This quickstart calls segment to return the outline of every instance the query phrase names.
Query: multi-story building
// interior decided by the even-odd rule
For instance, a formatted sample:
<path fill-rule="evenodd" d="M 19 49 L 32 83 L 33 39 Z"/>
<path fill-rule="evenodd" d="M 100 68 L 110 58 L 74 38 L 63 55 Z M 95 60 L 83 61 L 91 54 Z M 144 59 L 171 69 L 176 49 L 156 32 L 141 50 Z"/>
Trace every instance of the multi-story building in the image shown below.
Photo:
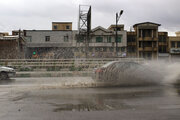
<path fill-rule="evenodd" d="M 68 24 L 66 23 L 58 22 L 54 23 L 53 21 L 52 27 L 53 25 L 53 30 L 26 30 L 24 31 L 24 35 L 26 39 L 27 44 L 26 55 L 27 58 L 69 58 L 76 57 L 74 58 L 87 57 L 117 57 L 117 53 L 119 57 L 125 57 L 126 55 L 126 45 L 127 47 L 126 38 L 126 32 L 124 29 L 124 25 L 118 25 L 118 29 L 117 33 L 118 33 L 117 45 L 116 46 L 115 37 L 114 25 L 111 25 L 108 30 L 100 26 L 93 29 L 90 34 L 90 38 L 88 42 L 88 46 L 85 45 L 85 40 L 80 40 L 77 36 L 79 31 L 75 30 L 71 30 L 72 27 L 70 27 L 70 30 L 65 30 L 59 29 Z M 54 29 L 54 25 L 57 25 L 57 29 L 55 31 Z M 59 25 L 55 24 L 57 23 L 61 23 Z M 69 25 L 72 26 L 72 24 Z"/>
<path fill-rule="evenodd" d="M 169 60 L 169 43 L 168 32 L 158 32 L 158 59 L 161 60 Z"/>
<path fill-rule="evenodd" d="M 26 53 L 26 57 L 29 58 L 70 58 L 73 56 L 73 52 L 72 49 L 74 40 L 73 36 L 74 32 L 72 31 L 61 31 L 43 30 L 25 30 L 24 32 L 26 40 L 27 45 Z"/>
<path fill-rule="evenodd" d="M 52 22 L 52 30 L 24 30 L 24 34 L 26 41 L 27 45 L 26 52 L 26 58 L 69 58 L 73 57 L 73 52 L 72 50 L 73 46 L 74 38 L 76 31 L 72 31 L 72 23 L 70 22 Z"/>
<path fill-rule="evenodd" d="M 168 53 L 168 36 L 167 32 L 158 32 L 158 28 L 160 25 L 160 24 L 149 22 L 143 22 L 145 23 L 140 23 L 136 24 L 133 26 L 135 31 L 128 32 L 127 35 L 127 51 L 128 57 L 132 57 L 143 58 L 151 60 L 154 59 L 158 59 L 159 55 L 159 53 Z M 160 55 L 161 57 L 161 54 Z"/>
<path fill-rule="evenodd" d="M 131 31 L 129 32 L 127 32 L 127 57 L 133 58 L 137 58 L 137 40 L 136 33 Z"/>
<path fill-rule="evenodd" d="M 179 34 L 176 33 L 176 36 L 170 36 L 169 39 L 169 47 L 170 59 L 173 61 L 180 61 L 179 58 L 180 60 L 180 38 Z"/>
<path fill-rule="evenodd" d="M 92 30 L 90 34 L 90 39 L 88 43 L 88 57 L 94 57 L 98 58 L 105 57 L 103 58 L 114 57 L 125 57 L 126 55 L 126 49 L 127 45 L 126 38 L 127 37 L 126 33 L 127 33 L 124 29 L 124 25 L 118 25 L 117 34 L 118 35 L 117 39 L 117 43 L 116 45 L 115 36 L 115 28 L 114 30 L 115 25 L 111 25 L 108 29 L 102 28 L 104 27 L 99 26 L 93 29 Z M 75 53 L 75 57 L 85 57 L 87 52 L 85 48 L 85 40 L 77 40 Z"/>

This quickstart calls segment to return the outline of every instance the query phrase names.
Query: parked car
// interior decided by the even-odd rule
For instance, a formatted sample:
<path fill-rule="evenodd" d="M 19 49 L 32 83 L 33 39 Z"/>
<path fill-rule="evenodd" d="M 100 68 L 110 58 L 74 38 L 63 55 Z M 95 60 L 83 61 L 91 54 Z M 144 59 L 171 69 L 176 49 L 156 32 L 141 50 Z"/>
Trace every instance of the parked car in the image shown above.
<path fill-rule="evenodd" d="M 120 86 L 139 85 L 145 85 L 156 84 L 160 82 L 161 76 L 157 73 L 154 71 L 150 69 L 146 66 L 142 64 L 136 63 L 137 62 L 112 61 L 113 62 L 108 62 L 108 63 L 99 68 L 96 68 L 94 72 L 94 77 L 96 81 L 96 82 L 111 85 L 116 86 L 116 85 Z"/>
<path fill-rule="evenodd" d="M 16 73 L 14 69 L 9 67 L 0 66 L 0 80 L 6 80 L 10 78 L 10 77 L 14 77 Z"/>

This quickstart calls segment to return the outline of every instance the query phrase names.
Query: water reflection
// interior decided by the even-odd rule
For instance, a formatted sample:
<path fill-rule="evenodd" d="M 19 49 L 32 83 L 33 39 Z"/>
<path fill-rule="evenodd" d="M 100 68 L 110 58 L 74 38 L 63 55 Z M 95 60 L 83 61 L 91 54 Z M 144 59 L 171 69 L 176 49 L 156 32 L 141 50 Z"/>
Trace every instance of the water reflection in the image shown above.
<path fill-rule="evenodd" d="M 66 103 L 51 103 L 49 104 L 55 107 L 53 111 L 55 112 L 68 111 L 107 111 L 125 109 L 133 109 L 137 107 L 136 105 L 131 105 L 127 104 L 127 100 L 133 100 L 140 99 L 145 97 L 146 98 L 155 96 L 159 95 L 160 97 L 162 93 L 161 89 L 159 89 L 157 90 L 156 88 L 151 90 L 150 89 L 142 88 L 141 91 L 138 87 L 137 89 L 135 88 L 104 88 L 100 89 L 93 89 L 97 91 L 96 92 L 84 94 L 80 93 L 80 95 L 75 95 L 69 94 L 71 95 L 64 95 L 60 97 L 67 99 L 68 97 L 68 100 L 70 99 L 73 101 L 66 101 L 68 102 Z"/>

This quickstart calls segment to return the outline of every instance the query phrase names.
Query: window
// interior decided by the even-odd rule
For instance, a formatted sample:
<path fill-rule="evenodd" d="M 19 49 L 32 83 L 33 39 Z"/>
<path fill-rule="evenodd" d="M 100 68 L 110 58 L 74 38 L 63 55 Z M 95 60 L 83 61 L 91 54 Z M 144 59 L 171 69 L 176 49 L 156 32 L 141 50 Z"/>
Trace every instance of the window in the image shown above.
<path fill-rule="evenodd" d="M 57 30 L 57 25 L 55 25 L 53 26 L 54 30 Z"/>
<path fill-rule="evenodd" d="M 50 36 L 45 36 L 45 40 L 46 42 L 50 41 Z"/>
<path fill-rule="evenodd" d="M 152 47 L 153 43 L 149 41 L 146 41 L 142 43 L 144 47 Z M 154 47 L 156 47 L 156 43 L 155 42 Z"/>
<path fill-rule="evenodd" d="M 166 53 L 167 51 L 166 46 L 159 46 L 159 53 Z"/>
<path fill-rule="evenodd" d="M 180 48 L 180 42 L 177 42 L 177 48 Z"/>
<path fill-rule="evenodd" d="M 77 42 L 79 43 L 83 43 L 85 41 L 85 37 L 83 36 L 77 36 Z"/>
<path fill-rule="evenodd" d="M 100 48 L 96 47 L 98 48 L 95 48 L 95 52 L 100 52 Z"/>
<path fill-rule="evenodd" d="M 107 48 L 105 47 L 103 47 L 103 52 L 107 52 Z"/>
<path fill-rule="evenodd" d="M 121 48 L 117 47 L 119 48 L 116 48 L 116 52 L 121 52 Z"/>
<path fill-rule="evenodd" d="M 69 37 L 68 36 L 64 36 L 64 42 L 68 42 L 69 41 Z"/>
<path fill-rule="evenodd" d="M 26 38 L 26 42 L 32 42 L 32 36 L 27 36 Z"/>
<path fill-rule="evenodd" d="M 111 40 L 111 36 L 108 36 L 107 38 L 107 42 L 109 43 L 113 42 Z"/>
<path fill-rule="evenodd" d="M 103 37 L 98 36 L 97 38 L 96 36 L 96 42 L 103 42 Z"/>
<path fill-rule="evenodd" d="M 74 49 L 75 52 L 79 52 L 79 49 L 77 48 Z"/>
<path fill-rule="evenodd" d="M 114 48 L 112 47 L 110 47 L 109 50 L 110 52 L 114 52 Z"/>
<path fill-rule="evenodd" d="M 171 47 L 174 48 L 175 48 L 175 42 L 173 40 L 171 43 Z"/>
<path fill-rule="evenodd" d="M 89 52 L 93 52 L 93 48 L 91 46 L 89 49 Z"/>
<path fill-rule="evenodd" d="M 117 42 L 120 43 L 121 43 L 121 38 L 123 37 L 119 36 L 117 38 Z"/>
<path fill-rule="evenodd" d="M 121 52 L 125 52 L 125 48 L 123 47 L 121 47 Z"/>
<path fill-rule="evenodd" d="M 166 42 L 167 40 L 166 41 L 166 36 L 159 36 L 159 42 Z"/>
<path fill-rule="evenodd" d="M 67 24 L 66 29 L 69 30 L 70 28 L 69 24 L 68 26 Z"/>

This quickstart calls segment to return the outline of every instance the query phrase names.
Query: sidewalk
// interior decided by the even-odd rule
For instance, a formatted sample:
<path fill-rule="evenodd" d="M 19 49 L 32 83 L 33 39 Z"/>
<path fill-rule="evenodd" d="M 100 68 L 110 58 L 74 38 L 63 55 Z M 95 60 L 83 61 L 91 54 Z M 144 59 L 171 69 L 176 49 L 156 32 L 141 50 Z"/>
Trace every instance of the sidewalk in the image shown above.
<path fill-rule="evenodd" d="M 92 74 L 92 71 L 30 71 L 26 72 L 22 71 L 24 72 L 16 72 L 16 77 L 71 77 L 75 76 L 73 77 L 78 76 L 92 76 L 93 72 Z"/>

